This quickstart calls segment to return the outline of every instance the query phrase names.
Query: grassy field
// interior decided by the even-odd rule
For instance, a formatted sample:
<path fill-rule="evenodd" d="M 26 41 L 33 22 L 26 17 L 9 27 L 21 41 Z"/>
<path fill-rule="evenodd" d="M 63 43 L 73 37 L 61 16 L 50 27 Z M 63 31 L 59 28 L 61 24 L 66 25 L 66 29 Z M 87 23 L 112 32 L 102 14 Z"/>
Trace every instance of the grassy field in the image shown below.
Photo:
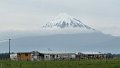
<path fill-rule="evenodd" d="M 113 59 L 115 60 L 111 59 L 113 60 L 88 60 L 74 61 L 0 61 L 0 68 L 120 68 L 120 59 L 115 59 L 117 60 Z"/>

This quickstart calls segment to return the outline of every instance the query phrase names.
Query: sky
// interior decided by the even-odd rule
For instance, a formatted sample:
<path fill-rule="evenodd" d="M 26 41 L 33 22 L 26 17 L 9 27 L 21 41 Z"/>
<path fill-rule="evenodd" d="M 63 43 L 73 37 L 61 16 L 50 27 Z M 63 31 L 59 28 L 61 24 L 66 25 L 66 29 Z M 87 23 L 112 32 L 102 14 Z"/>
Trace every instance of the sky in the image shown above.
<path fill-rule="evenodd" d="M 62 13 L 66 13 L 77 18 L 83 22 L 85 24 L 92 27 L 93 28 L 97 30 L 101 31 L 106 34 L 110 34 L 114 36 L 120 36 L 120 7 L 119 9 L 120 4 L 120 0 L 0 0 L 0 33 L 8 31 L 30 31 L 39 30 L 42 25 L 48 23 L 51 19 L 55 17 L 59 14 Z"/>

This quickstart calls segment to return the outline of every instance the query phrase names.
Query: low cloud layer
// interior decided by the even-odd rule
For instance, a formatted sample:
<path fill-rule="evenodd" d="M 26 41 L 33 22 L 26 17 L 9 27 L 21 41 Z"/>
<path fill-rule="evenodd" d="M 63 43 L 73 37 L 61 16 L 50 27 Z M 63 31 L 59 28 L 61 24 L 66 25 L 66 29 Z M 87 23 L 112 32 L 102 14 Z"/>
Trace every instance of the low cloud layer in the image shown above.
<path fill-rule="evenodd" d="M 1 33 L 5 31 L 23 31 L 40 30 L 40 27 L 44 24 L 45 24 L 52 18 L 56 16 L 60 13 L 62 13 L 64 12 L 71 15 L 72 16 L 76 17 L 81 20 L 84 24 L 88 25 L 107 34 L 111 34 L 115 36 L 120 36 L 120 22 L 120 12 L 119 5 L 120 7 L 120 1 L 116 0 L 83 0 L 85 1 L 81 0 L 18 0 L 1 0 L 0 3 L 0 31 Z"/>

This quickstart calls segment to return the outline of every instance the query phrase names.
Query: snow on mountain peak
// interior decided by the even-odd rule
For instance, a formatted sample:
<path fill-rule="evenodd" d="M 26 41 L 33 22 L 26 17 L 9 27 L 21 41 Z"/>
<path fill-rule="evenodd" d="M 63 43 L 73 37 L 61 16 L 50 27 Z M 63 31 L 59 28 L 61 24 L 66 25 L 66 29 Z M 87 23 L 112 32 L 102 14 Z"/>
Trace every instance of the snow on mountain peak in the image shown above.
<path fill-rule="evenodd" d="M 82 28 L 95 30 L 90 27 L 84 24 L 79 20 L 73 17 L 68 15 L 69 14 L 63 13 L 61 14 L 60 14 L 47 24 L 44 26 L 42 26 L 48 28 L 48 27 L 52 28 L 52 27 L 65 28 L 71 28 L 69 27 L 74 28 Z"/>
<path fill-rule="evenodd" d="M 71 16 L 65 13 L 61 13 L 63 14 L 60 14 L 52 20 L 45 25 L 44 24 L 43 29 L 47 30 L 51 30 L 57 32 L 66 32 L 64 33 L 68 32 L 70 33 L 73 32 L 71 33 L 82 32 L 92 32 L 96 31 L 92 28 L 84 24 L 79 20 L 74 17 Z"/>

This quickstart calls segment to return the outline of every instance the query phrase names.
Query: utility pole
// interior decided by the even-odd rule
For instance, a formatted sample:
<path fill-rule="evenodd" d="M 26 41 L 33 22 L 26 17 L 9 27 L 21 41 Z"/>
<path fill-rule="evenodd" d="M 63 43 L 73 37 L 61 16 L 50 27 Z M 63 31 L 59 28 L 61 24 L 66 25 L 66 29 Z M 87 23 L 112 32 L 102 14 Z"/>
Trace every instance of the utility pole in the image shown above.
<path fill-rule="evenodd" d="M 10 51 L 11 39 L 7 39 L 9 40 L 9 59 L 10 57 Z"/>

